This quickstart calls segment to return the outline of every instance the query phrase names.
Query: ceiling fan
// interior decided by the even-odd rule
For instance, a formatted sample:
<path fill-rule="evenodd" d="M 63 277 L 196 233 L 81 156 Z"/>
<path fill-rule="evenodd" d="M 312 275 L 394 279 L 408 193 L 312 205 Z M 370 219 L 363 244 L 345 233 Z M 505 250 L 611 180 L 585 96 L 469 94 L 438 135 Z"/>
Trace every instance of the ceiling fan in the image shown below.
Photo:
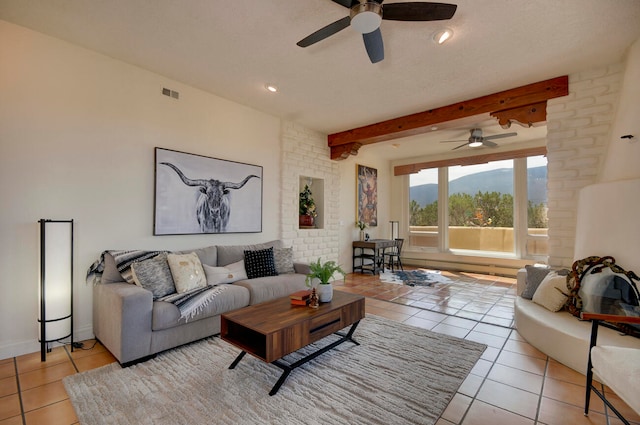
<path fill-rule="evenodd" d="M 457 5 L 444 3 L 422 2 L 405 2 L 382 5 L 384 0 L 369 1 L 365 0 L 331 0 L 334 2 L 350 9 L 350 15 L 336 21 L 322 28 L 299 41 L 297 45 L 301 47 L 307 47 L 333 35 L 350 26 L 362 34 L 366 50 L 372 63 L 377 63 L 384 59 L 384 49 L 380 26 L 382 19 L 401 21 L 430 21 L 451 19 L 457 9 Z"/>
<path fill-rule="evenodd" d="M 474 148 L 485 146 L 490 147 L 495 147 L 498 145 L 490 140 L 492 140 L 516 136 L 517 134 L 516 132 L 506 133 L 494 135 L 483 137 L 481 128 L 474 128 L 470 130 L 470 137 L 462 144 L 452 149 L 455 150 L 465 146 L 469 147 Z M 440 143 L 444 143 L 461 142 L 465 140 L 452 140 L 450 141 L 443 141 Z"/>

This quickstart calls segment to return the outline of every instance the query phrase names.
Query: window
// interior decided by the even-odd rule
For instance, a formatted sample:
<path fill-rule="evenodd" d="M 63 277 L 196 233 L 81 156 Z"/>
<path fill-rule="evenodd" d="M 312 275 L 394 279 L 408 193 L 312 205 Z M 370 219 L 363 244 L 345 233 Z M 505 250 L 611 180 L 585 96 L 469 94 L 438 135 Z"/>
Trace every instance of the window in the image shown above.
<path fill-rule="evenodd" d="M 541 255 L 546 255 L 548 251 L 547 239 L 548 233 L 548 219 L 547 214 L 548 210 L 547 197 L 547 160 L 545 156 L 536 156 L 527 158 L 527 232 L 526 255 L 530 257 Z"/>
<path fill-rule="evenodd" d="M 462 166 L 453 166 L 448 168 L 448 211 L 449 223 L 448 230 L 449 248 L 482 251 L 492 251 L 514 253 L 515 248 L 513 227 L 514 221 L 514 204 L 513 189 L 514 185 L 513 160 L 503 160 L 486 163 Z"/>
<path fill-rule="evenodd" d="M 444 251 L 471 251 L 531 258 L 547 256 L 547 208 L 546 185 L 546 157 L 535 153 L 530 156 L 517 152 L 510 158 L 501 158 L 481 164 L 475 164 L 467 158 L 465 165 L 437 163 L 438 167 L 426 168 L 417 173 L 411 174 L 409 180 L 409 212 L 410 216 L 409 245 L 421 249 Z"/>
<path fill-rule="evenodd" d="M 410 217 L 410 230 L 412 234 L 419 236 L 412 238 L 411 244 L 423 247 L 429 247 L 438 248 L 438 169 L 433 168 L 423 170 L 418 173 L 410 175 L 410 203 L 409 207 Z"/>

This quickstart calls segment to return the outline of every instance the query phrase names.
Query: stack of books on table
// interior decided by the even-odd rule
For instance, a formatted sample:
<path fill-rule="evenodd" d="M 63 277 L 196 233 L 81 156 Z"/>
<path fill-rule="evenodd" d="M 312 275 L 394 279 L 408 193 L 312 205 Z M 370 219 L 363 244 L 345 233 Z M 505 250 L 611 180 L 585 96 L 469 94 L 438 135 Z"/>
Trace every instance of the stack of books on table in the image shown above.
<path fill-rule="evenodd" d="M 299 305 L 306 306 L 308 303 L 310 298 L 311 292 L 311 290 L 301 290 L 290 294 L 291 305 Z"/>

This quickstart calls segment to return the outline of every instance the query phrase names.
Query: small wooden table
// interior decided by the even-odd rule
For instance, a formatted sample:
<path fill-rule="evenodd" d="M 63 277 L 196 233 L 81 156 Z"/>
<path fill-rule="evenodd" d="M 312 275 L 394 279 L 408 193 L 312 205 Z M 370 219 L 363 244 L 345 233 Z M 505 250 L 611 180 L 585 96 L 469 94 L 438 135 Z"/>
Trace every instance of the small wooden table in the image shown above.
<path fill-rule="evenodd" d="M 353 250 L 352 261 L 353 265 L 352 269 L 354 273 L 358 270 L 362 273 L 366 271 L 371 271 L 374 275 L 384 270 L 384 253 L 385 249 L 396 246 L 396 241 L 388 239 L 372 239 L 368 241 L 353 241 L 352 246 Z M 373 262 L 371 263 L 365 263 L 365 259 Z M 360 263 L 356 264 L 358 259 Z"/>
<path fill-rule="evenodd" d="M 289 297 L 280 298 L 275 300 L 238 309 L 221 316 L 221 338 L 242 350 L 228 369 L 234 369 L 244 356 L 248 353 L 266 362 L 271 363 L 282 369 L 283 373 L 268 395 L 275 395 L 292 371 L 303 364 L 347 341 L 360 345 L 352 337 L 360 320 L 365 317 L 365 297 L 335 290 L 331 303 L 323 303 L 316 309 L 305 306 L 291 305 Z M 281 358 L 323 338 L 334 333 L 342 337 L 292 364 L 284 363 Z M 351 325 L 346 335 L 337 331 Z"/>

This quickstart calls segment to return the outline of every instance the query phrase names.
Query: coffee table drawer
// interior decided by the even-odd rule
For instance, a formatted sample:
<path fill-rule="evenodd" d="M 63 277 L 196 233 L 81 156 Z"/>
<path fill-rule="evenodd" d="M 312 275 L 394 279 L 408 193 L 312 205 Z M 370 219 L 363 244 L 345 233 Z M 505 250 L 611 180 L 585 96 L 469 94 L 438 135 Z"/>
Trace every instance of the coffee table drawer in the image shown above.
<path fill-rule="evenodd" d="M 340 330 L 346 326 L 343 324 L 341 310 L 335 310 L 329 312 L 326 314 L 314 317 L 309 322 L 309 343 L 314 342 L 322 338 Z"/>

